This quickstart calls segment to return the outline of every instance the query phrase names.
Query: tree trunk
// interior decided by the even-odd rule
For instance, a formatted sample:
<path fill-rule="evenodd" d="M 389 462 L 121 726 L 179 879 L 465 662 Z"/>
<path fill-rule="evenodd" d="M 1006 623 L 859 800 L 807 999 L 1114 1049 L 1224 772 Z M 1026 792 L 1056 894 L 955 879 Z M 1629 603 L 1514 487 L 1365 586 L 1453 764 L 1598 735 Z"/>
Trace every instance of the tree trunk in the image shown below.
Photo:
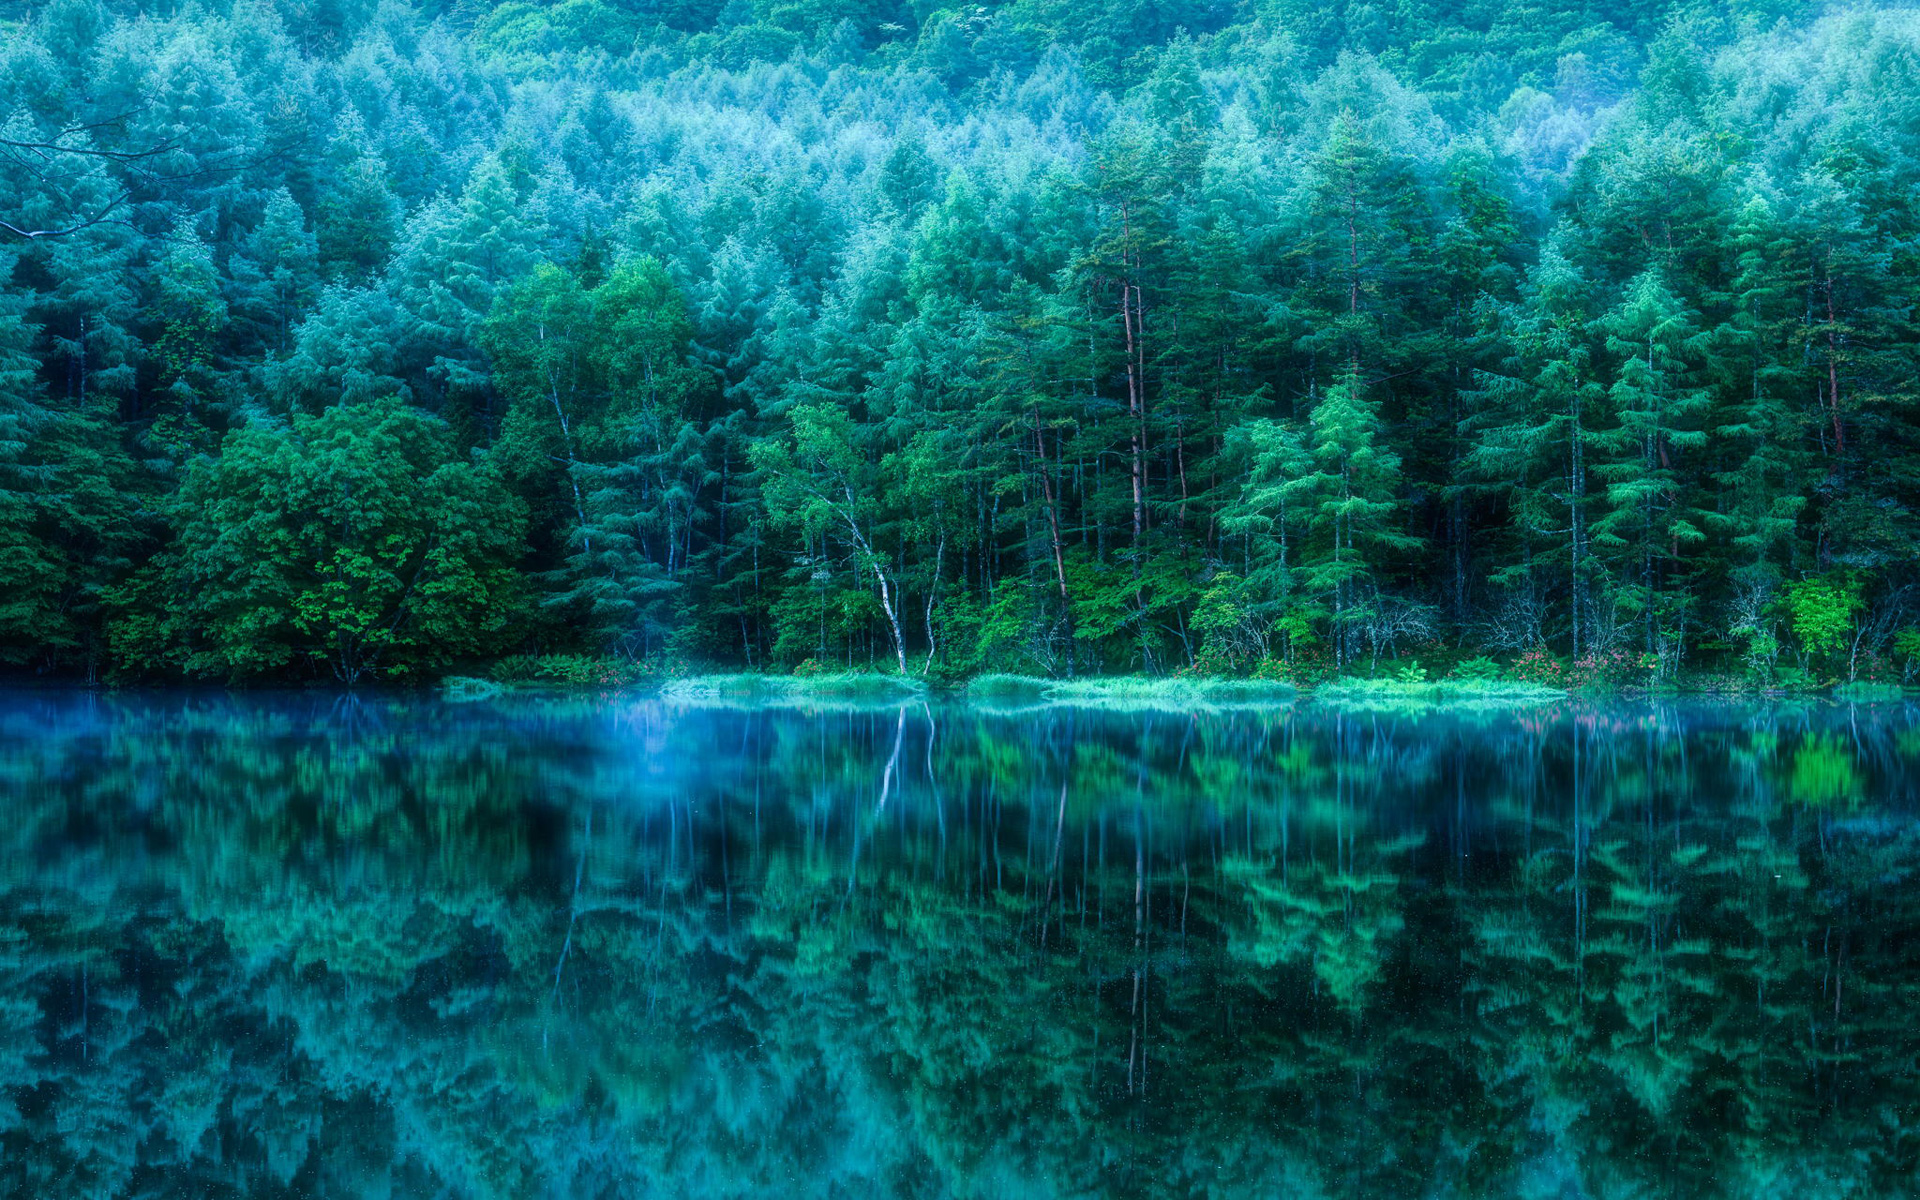
<path fill-rule="evenodd" d="M 857 548 L 866 559 L 877 583 L 883 612 L 887 620 L 899 671 L 904 676 L 909 673 L 904 652 L 904 639 L 895 601 L 892 584 L 880 560 L 852 515 L 854 504 L 852 490 L 848 486 L 846 493 L 848 508 L 844 518 Z"/>

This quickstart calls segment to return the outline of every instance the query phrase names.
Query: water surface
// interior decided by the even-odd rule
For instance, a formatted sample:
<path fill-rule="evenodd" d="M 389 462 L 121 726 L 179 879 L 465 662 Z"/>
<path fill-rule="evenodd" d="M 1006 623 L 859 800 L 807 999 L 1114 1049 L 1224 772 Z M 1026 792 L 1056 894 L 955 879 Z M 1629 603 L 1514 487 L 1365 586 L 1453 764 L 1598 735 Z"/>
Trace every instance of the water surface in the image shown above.
<path fill-rule="evenodd" d="M 1905 706 L 1564 705 L 1520 713 L 986 711 L 936 703 L 866 709 L 697 707 L 656 701 L 37 693 L 0 694 L 0 1195 L 41 1197 L 1054 1196 L 1279 1197 L 1892 1196 L 1915 1190 L 1920 1002 L 1920 730 Z"/>

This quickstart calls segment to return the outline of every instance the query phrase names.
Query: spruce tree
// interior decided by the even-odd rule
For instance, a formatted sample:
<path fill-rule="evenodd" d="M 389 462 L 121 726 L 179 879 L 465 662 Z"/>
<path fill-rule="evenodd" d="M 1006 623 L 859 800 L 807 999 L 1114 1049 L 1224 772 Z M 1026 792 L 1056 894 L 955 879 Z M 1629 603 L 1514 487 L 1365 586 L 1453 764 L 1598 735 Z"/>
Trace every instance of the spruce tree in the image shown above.
<path fill-rule="evenodd" d="M 1607 427 L 1604 386 L 1594 376 L 1585 305 L 1589 283 L 1552 243 L 1531 270 L 1516 304 L 1485 306 L 1485 314 L 1506 357 L 1480 374 L 1465 400 L 1471 411 L 1462 424 L 1471 447 L 1463 460 L 1463 485 L 1484 492 L 1505 509 L 1506 529 L 1490 579 L 1504 594 L 1502 627 L 1495 634 L 1514 650 L 1529 649 L 1548 633 L 1544 612 L 1556 596 L 1564 599 L 1568 647 L 1576 660 L 1589 649 L 1595 635 L 1594 595 L 1597 584 L 1591 533 L 1599 499 L 1592 474 L 1595 432 Z"/>
<path fill-rule="evenodd" d="M 179 222 L 166 239 L 156 271 L 154 292 L 147 314 L 152 326 L 150 358 L 157 370 L 159 386 L 165 398 L 165 411 L 158 415 L 151 435 L 156 443 L 179 453 L 201 442 L 205 429 L 219 426 L 221 401 L 215 363 L 216 347 L 227 320 L 228 308 L 220 293 L 219 278 L 210 251 L 189 222 Z"/>
<path fill-rule="evenodd" d="M 1708 445 L 1709 393 L 1696 384 L 1705 341 L 1691 313 L 1669 289 L 1661 271 L 1645 271 L 1626 285 L 1620 302 L 1598 321 L 1608 354 L 1615 358 L 1614 380 L 1606 395 L 1613 426 L 1592 440 L 1599 451 L 1592 472 L 1605 486 L 1606 512 L 1593 524 L 1594 548 L 1611 566 L 1611 600 L 1616 611 L 1639 625 L 1644 653 L 1655 656 L 1663 672 L 1673 667 L 1691 617 L 1694 565 L 1687 556 L 1704 540 L 1696 499 L 1687 486 L 1683 457 Z"/>
<path fill-rule="evenodd" d="M 1421 547 L 1421 539 L 1402 531 L 1398 519 L 1401 459 L 1385 445 L 1384 429 L 1376 405 L 1364 396 L 1365 385 L 1351 372 L 1324 393 L 1310 413 L 1305 441 L 1308 471 L 1284 485 L 1301 504 L 1309 536 L 1298 575 L 1302 589 L 1323 598 L 1328 610 L 1337 666 L 1353 661 L 1367 622 L 1383 615 L 1380 583 L 1396 556 Z"/>

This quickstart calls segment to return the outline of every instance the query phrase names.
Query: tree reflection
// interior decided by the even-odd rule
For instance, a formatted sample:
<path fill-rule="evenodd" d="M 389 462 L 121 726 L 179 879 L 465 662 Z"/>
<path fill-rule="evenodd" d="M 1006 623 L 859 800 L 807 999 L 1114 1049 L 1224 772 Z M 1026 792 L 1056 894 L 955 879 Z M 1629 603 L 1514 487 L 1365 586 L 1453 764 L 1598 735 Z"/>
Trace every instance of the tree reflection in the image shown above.
<path fill-rule="evenodd" d="M 760 710 L 534 699 L 458 707 L 406 698 L 15 695 L 0 705 L 0 775 L 13 799 L 0 845 L 0 1190 L 19 1195 L 1554 1195 L 1888 1194 L 1920 1164 L 1909 1128 L 1916 1044 L 1914 723 L 1903 709 L 1567 708 L 1524 715 L 994 713 L 924 704 L 880 710 Z"/>

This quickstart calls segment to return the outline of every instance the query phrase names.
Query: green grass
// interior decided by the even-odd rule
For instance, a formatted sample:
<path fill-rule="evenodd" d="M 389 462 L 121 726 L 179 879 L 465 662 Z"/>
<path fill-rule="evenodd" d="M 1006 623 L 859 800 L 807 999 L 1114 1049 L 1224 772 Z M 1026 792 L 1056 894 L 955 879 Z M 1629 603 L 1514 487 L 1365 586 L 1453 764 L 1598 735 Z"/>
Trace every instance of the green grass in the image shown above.
<path fill-rule="evenodd" d="M 802 705 L 821 702 L 891 704 L 924 696 L 928 689 L 924 681 L 913 677 L 866 672 L 846 672 L 803 676 L 748 673 L 699 675 L 667 681 L 660 689 L 661 698 L 680 702 L 713 705 Z"/>
<path fill-rule="evenodd" d="M 1290 703 L 1297 693 L 1292 685 L 1271 681 L 1191 678 L 1103 677 L 1068 680 L 1001 674 L 980 675 L 964 688 L 967 700 L 993 706 L 1037 707 L 1052 705 L 1098 708 L 1120 711 L 1183 711 L 1282 706 Z"/>
<path fill-rule="evenodd" d="M 1351 707 L 1372 708 L 1456 706 L 1467 707 L 1501 707 L 1544 703 L 1566 698 L 1567 692 L 1558 689 L 1525 682 L 1476 679 L 1445 679 L 1417 682 L 1389 679 L 1365 679 L 1346 677 L 1321 685 L 1312 695 L 1316 701 Z"/>

